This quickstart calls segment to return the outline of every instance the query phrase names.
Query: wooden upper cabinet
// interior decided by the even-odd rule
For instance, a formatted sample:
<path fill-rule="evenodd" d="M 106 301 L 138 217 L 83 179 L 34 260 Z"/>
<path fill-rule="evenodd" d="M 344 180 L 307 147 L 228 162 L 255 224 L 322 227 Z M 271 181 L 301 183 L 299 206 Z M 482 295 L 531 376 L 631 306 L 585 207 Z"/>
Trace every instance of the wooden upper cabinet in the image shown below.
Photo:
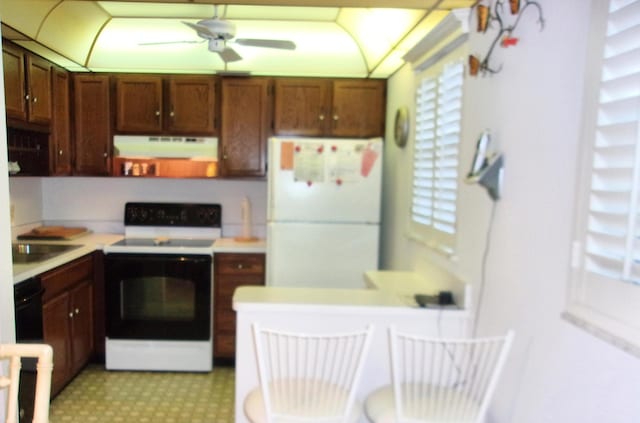
<path fill-rule="evenodd" d="M 168 109 L 167 129 L 172 133 L 202 135 L 212 134 L 216 132 L 216 78 L 209 76 L 171 76 L 168 81 Z"/>
<path fill-rule="evenodd" d="M 309 78 L 282 78 L 275 81 L 274 132 L 279 135 L 327 136 L 340 137 L 368 137 L 384 135 L 385 101 L 385 80 L 341 79 L 332 80 Z"/>
<path fill-rule="evenodd" d="M 331 120 L 332 124 L 331 135 L 341 137 L 371 137 L 384 135 L 386 80 L 337 80 L 333 82 L 332 113 Z"/>
<path fill-rule="evenodd" d="M 71 174 L 71 155 L 70 106 L 70 77 L 68 72 L 63 69 L 55 67 L 52 72 L 52 119 L 50 143 L 51 170 L 51 174 L 56 175 L 67 175 Z"/>
<path fill-rule="evenodd" d="M 116 131 L 120 133 L 139 134 L 199 135 L 204 136 L 213 135 L 216 129 L 215 124 L 216 109 L 215 104 L 216 95 L 215 91 L 216 79 L 212 76 L 171 76 L 166 78 L 159 75 L 119 75 L 115 77 L 116 91 Z"/>
<path fill-rule="evenodd" d="M 232 177 L 245 176 L 264 176 L 266 172 L 266 145 L 270 130 L 269 126 L 271 105 L 270 100 L 270 94 L 271 80 L 267 78 L 254 77 L 250 78 L 226 78 L 222 80 L 221 91 L 221 106 L 222 122 L 220 139 L 221 155 L 220 169 L 222 176 Z"/>
<path fill-rule="evenodd" d="M 136 76 L 130 75 L 116 77 L 116 128 L 117 132 L 155 134 L 161 132 L 163 125 L 162 80 L 161 76 L 145 75 Z"/>
<path fill-rule="evenodd" d="M 323 136 L 327 131 L 327 126 L 330 109 L 330 96 L 331 84 L 329 80 L 305 78 L 286 78 L 275 80 L 274 132 L 280 135 Z"/>
<path fill-rule="evenodd" d="M 44 59 L 29 53 L 17 46 L 4 42 L 3 47 L 3 67 L 5 82 L 5 101 L 7 117 L 35 124 L 49 124 L 51 120 L 52 109 L 51 104 L 51 71 L 52 65 Z"/>
<path fill-rule="evenodd" d="M 28 54 L 26 57 L 27 69 L 28 97 L 28 119 L 30 122 L 47 124 L 51 121 L 52 110 L 51 105 L 51 73 L 52 65 L 47 61 L 39 57 Z"/>
<path fill-rule="evenodd" d="M 110 160 L 112 140 L 111 135 L 111 123 L 109 85 L 109 79 L 108 75 L 75 74 L 73 79 L 74 97 L 74 126 L 75 130 L 74 143 L 74 174 L 83 175 L 108 175 L 110 168 Z"/>
<path fill-rule="evenodd" d="M 3 63 L 5 94 L 6 117 L 19 119 L 27 121 L 27 104 L 25 99 L 26 89 L 25 62 L 25 52 L 21 49 L 8 43 L 3 43 Z"/>

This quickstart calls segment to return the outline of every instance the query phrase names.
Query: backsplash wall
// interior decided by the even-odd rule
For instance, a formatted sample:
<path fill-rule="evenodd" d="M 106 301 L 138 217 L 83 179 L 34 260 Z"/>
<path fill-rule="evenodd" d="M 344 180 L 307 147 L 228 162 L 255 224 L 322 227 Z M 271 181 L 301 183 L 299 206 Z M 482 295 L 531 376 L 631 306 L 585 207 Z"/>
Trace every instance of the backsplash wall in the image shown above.
<path fill-rule="evenodd" d="M 38 223 L 42 220 L 42 178 L 38 177 L 10 177 L 9 181 L 10 203 L 14 210 L 13 215 L 14 216 L 11 222 L 12 234 L 12 240 L 15 236 L 16 232 L 20 233 L 22 227 L 31 225 Z"/>
<path fill-rule="evenodd" d="M 129 201 L 218 203 L 222 204 L 222 214 L 223 236 L 228 237 L 239 235 L 242 229 L 241 210 L 242 199 L 247 196 L 251 202 L 252 210 L 253 235 L 264 237 L 266 231 L 267 181 L 184 179 L 153 179 L 71 177 L 48 177 L 46 178 L 14 178 L 10 180 L 12 201 L 16 201 L 16 215 L 20 214 L 20 219 L 16 219 L 15 226 L 33 223 L 41 220 L 47 224 L 74 226 L 86 226 L 95 232 L 122 233 L 124 204 Z M 34 212 L 27 214 L 27 208 L 42 209 L 41 216 Z"/>

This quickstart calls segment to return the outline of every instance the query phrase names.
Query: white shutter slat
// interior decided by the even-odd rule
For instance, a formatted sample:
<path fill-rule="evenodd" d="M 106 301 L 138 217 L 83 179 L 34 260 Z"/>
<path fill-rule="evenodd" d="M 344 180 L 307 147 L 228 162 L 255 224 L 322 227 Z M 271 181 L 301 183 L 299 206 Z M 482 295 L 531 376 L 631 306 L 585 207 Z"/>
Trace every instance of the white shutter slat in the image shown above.
<path fill-rule="evenodd" d="M 616 78 L 607 80 L 602 83 L 600 91 L 600 101 L 601 105 L 606 105 L 607 103 L 630 98 L 640 98 L 640 71 Z"/>

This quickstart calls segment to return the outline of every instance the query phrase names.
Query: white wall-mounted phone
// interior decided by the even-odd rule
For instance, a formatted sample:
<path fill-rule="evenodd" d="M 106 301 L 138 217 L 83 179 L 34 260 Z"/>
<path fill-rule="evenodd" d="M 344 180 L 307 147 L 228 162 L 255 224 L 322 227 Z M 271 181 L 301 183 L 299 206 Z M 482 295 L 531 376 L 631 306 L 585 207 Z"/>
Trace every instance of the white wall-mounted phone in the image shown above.
<path fill-rule="evenodd" d="M 486 188 L 491 198 L 495 201 L 499 199 L 501 191 L 503 175 L 503 164 L 504 162 L 502 154 L 488 152 L 491 140 L 489 131 L 485 130 L 481 134 L 477 142 L 476 149 L 471 167 L 466 179 L 466 183 L 478 183 Z"/>

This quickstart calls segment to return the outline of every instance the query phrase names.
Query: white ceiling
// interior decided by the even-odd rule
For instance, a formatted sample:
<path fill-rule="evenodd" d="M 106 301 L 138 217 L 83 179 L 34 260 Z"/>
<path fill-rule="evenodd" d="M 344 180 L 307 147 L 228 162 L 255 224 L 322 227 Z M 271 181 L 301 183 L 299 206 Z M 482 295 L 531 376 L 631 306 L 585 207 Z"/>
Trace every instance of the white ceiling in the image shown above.
<path fill-rule="evenodd" d="M 255 75 L 362 77 L 386 78 L 403 64 L 402 56 L 421 39 L 452 9 L 471 6 L 474 0 L 376 0 L 326 1 L 280 0 L 280 6 L 266 0 L 245 0 L 243 5 L 228 1 L 218 2 L 218 6 L 200 0 L 147 1 L 27 0 L 1 0 L 2 35 L 72 71 L 198 73 L 249 72 Z M 205 42 L 182 21 L 195 22 L 213 17 L 216 13 L 237 26 L 236 38 L 285 39 L 296 43 L 295 51 L 243 46 L 228 42 L 244 59 L 224 64 L 218 54 L 209 51 Z M 148 45 L 161 41 L 168 44 Z"/>

